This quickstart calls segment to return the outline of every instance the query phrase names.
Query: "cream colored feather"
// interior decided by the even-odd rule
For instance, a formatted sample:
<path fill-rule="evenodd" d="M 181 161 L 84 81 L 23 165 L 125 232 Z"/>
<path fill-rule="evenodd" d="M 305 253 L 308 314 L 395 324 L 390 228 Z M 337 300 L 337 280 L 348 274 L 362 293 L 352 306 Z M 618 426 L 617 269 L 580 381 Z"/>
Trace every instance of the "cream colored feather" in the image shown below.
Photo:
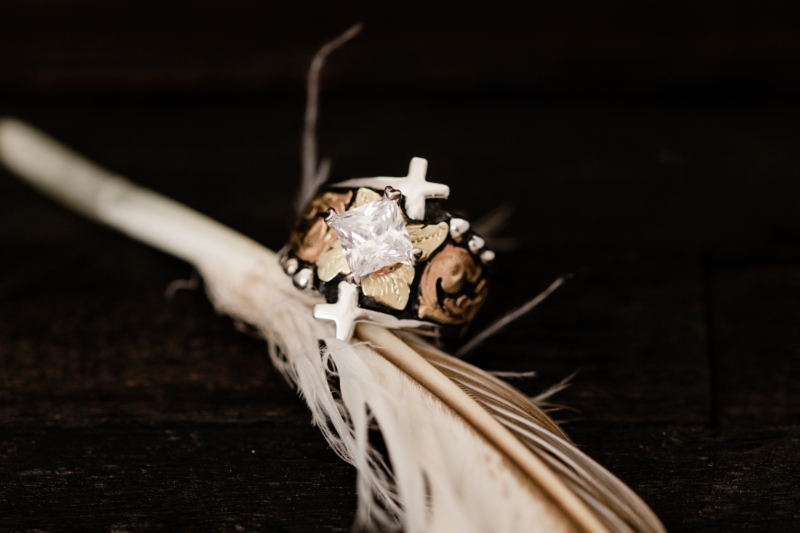
<path fill-rule="evenodd" d="M 338 455 L 358 468 L 359 524 L 377 524 L 388 529 L 399 527 L 409 532 L 622 531 L 662 531 L 660 522 L 632 491 L 574 447 L 556 425 L 537 406 L 507 384 L 474 367 L 442 353 L 412 335 L 402 335 L 406 342 L 379 327 L 360 327 L 356 334 L 374 344 L 336 342 L 330 324 L 312 319 L 311 308 L 320 298 L 296 290 L 278 265 L 275 254 L 243 236 L 179 204 L 138 187 L 86 161 L 24 123 L 8 119 L 0 122 L 0 160 L 27 182 L 82 213 L 194 264 L 206 281 L 208 295 L 219 311 L 255 326 L 267 340 L 272 361 L 308 403 L 314 421 Z M 369 428 L 379 427 L 391 465 L 370 445 Z M 505 427 L 516 446 L 511 449 L 500 434 Z M 439 386 L 445 381 L 464 396 L 452 399 L 453 391 Z"/>
<path fill-rule="evenodd" d="M 295 289 L 272 251 L 190 209 L 101 169 L 23 122 L 0 119 L 0 161 L 34 187 L 86 215 L 193 264 L 205 279 L 208 295 L 218 311 L 256 327 L 267 341 L 271 360 L 308 404 L 314 421 L 334 450 L 357 469 L 358 511 L 356 525 L 413 533 L 609 531 L 660 532 L 664 528 L 652 512 L 630 489 L 580 451 L 539 407 L 512 387 L 489 374 L 437 350 L 412 334 L 394 334 L 375 326 L 359 325 L 352 343 L 336 341 L 331 323 L 314 320 L 311 310 L 321 297 Z M 303 194 L 327 172 L 327 165 L 317 168 L 315 156 L 304 159 L 305 176 Z M 386 458 L 374 448 L 369 435 L 377 429 L 387 450 Z M 314 60 L 321 69 L 324 54 Z"/>

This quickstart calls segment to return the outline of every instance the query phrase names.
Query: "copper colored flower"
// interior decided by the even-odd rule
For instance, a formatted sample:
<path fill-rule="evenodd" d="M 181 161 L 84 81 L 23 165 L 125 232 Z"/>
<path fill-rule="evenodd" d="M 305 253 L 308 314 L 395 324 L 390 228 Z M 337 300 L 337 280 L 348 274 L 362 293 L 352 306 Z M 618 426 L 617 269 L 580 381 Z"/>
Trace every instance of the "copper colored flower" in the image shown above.
<path fill-rule="evenodd" d="M 289 245 L 299 259 L 315 264 L 329 248 L 336 239 L 336 234 L 324 221 L 323 215 L 331 208 L 339 212 L 344 212 L 346 206 L 352 198 L 352 190 L 345 193 L 324 192 L 313 199 L 311 203 L 307 206 L 289 240 Z"/>
<path fill-rule="evenodd" d="M 420 318 L 428 318 L 443 324 L 455 325 L 467 323 L 473 318 L 486 298 L 488 290 L 486 278 L 482 278 L 482 268 L 476 264 L 471 254 L 465 249 L 449 244 L 435 256 L 426 267 L 422 277 L 419 311 Z M 438 298 L 441 290 L 443 298 Z"/>

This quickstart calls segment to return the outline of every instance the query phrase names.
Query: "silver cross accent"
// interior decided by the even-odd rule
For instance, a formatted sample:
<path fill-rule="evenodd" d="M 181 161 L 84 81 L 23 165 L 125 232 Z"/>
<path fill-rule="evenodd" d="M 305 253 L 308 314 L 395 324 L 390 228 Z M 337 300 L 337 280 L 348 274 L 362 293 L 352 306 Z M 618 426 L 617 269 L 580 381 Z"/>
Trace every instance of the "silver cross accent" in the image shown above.
<path fill-rule="evenodd" d="M 346 281 L 341 281 L 338 286 L 338 299 L 336 303 L 332 304 L 318 304 L 314 306 L 313 316 L 318 319 L 335 321 L 336 331 L 336 338 L 345 341 L 349 341 L 352 336 L 356 322 L 360 314 L 363 310 L 358 307 L 358 290 L 356 286 Z"/>
<path fill-rule="evenodd" d="M 401 191 L 404 197 L 404 205 L 407 215 L 414 220 L 424 220 L 425 214 L 425 199 L 447 199 L 450 191 L 447 185 L 425 181 L 428 162 L 423 158 L 413 157 L 410 163 L 408 175 L 404 177 L 386 177 L 382 176 L 370 178 L 357 178 L 348 180 L 332 185 L 332 187 L 354 188 L 359 187 L 366 187 L 374 189 L 383 190 L 386 186 L 390 186 Z"/>
<path fill-rule="evenodd" d="M 336 339 L 347 342 L 352 338 L 356 322 L 364 322 L 376 324 L 388 328 L 412 330 L 425 335 L 437 336 L 438 326 L 428 322 L 409 319 L 399 319 L 391 315 L 358 307 L 358 290 L 357 286 L 346 281 L 341 281 L 338 286 L 338 298 L 336 303 L 330 304 L 318 304 L 314 306 L 313 316 L 318 319 L 334 321 L 336 328 Z"/>

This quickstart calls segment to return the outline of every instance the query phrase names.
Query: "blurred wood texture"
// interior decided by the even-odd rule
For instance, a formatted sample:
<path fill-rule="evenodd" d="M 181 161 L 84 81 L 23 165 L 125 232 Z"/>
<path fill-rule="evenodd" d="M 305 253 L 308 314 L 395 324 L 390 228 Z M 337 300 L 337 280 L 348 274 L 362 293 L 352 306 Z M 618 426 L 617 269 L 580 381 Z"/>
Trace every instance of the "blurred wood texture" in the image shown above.
<path fill-rule="evenodd" d="M 429 176 L 452 187 L 448 208 L 476 219 L 506 200 L 519 208 L 500 237 L 514 238 L 516 249 L 498 255 L 492 295 L 477 328 L 532 296 L 566 271 L 577 276 L 540 308 L 473 353 L 471 361 L 489 370 L 536 370 L 539 377 L 514 382 L 531 395 L 580 370 L 556 402 L 569 408 L 555 414 L 578 444 L 643 496 L 671 531 L 790 531 L 800 529 L 800 105 L 800 4 L 793 2 L 506 2 L 294 3 L 17 0 L 0 4 L 0 112 L 30 121 L 110 169 L 198 209 L 276 250 L 288 235 L 297 180 L 305 71 L 316 47 L 357 21 L 365 22 L 364 34 L 334 55 L 325 71 L 319 136 L 322 154 L 332 158 L 334 176 L 400 175 L 413 155 L 430 159 Z M 230 320 L 216 315 L 200 289 L 163 297 L 169 282 L 192 275 L 189 266 L 53 205 L 0 169 L 0 531 L 349 531 L 355 509 L 354 472 L 328 449 L 301 401 L 270 366 L 262 342 L 237 332 Z"/>

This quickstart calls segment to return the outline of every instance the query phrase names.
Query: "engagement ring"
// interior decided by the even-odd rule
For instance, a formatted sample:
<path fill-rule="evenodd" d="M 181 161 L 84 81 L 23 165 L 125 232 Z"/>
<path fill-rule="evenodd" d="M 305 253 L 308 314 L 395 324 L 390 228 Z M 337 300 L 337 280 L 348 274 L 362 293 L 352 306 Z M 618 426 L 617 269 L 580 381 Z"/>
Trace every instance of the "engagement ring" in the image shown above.
<path fill-rule="evenodd" d="M 381 177 L 353 179 L 329 185 L 320 190 L 304 210 L 280 257 L 281 265 L 299 290 L 318 290 L 328 302 L 314 306 L 314 318 L 335 322 L 337 339 L 348 341 L 357 322 L 368 322 L 391 328 L 401 328 L 436 337 L 457 337 L 462 335 L 488 294 L 486 265 L 494 259 L 494 253 L 485 248 L 485 241 L 471 230 L 469 222 L 451 215 L 440 206 L 440 201 L 449 197 L 449 186 L 426 181 L 427 161 L 421 158 L 412 158 L 407 177 Z"/>

